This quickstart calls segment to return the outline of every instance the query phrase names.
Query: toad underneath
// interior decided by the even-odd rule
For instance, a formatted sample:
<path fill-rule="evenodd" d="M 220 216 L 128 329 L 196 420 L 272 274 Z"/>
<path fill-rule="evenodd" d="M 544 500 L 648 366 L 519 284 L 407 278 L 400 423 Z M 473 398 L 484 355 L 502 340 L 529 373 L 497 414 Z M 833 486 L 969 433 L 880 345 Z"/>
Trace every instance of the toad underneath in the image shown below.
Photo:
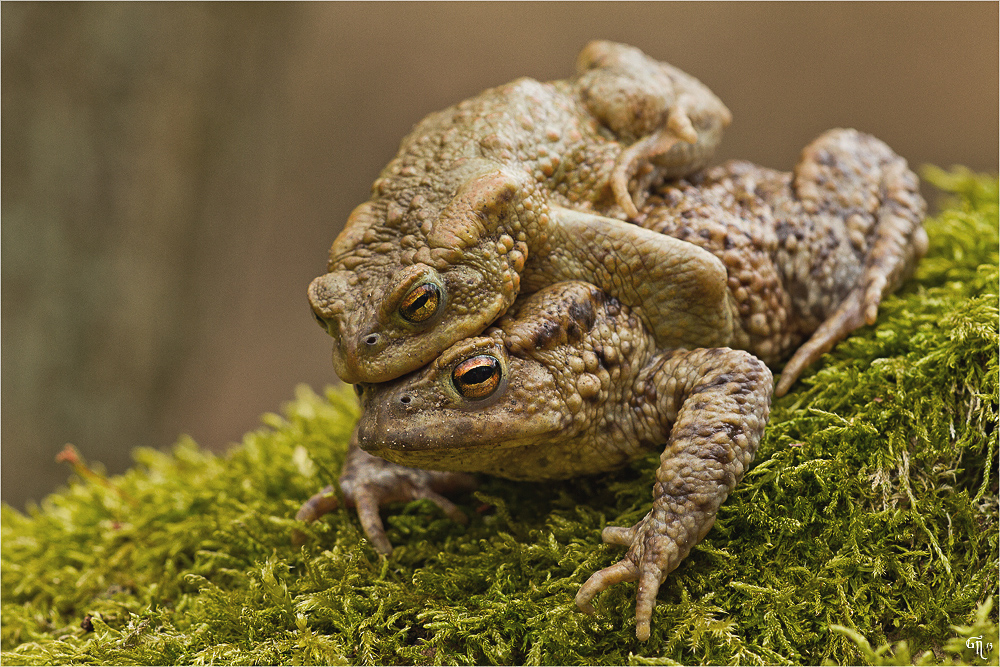
<path fill-rule="evenodd" d="M 469 485 L 465 475 L 413 469 L 484 472 L 511 479 L 533 481 L 558 479 L 613 470 L 651 450 L 663 449 L 653 491 L 653 507 L 643 520 L 629 528 L 607 527 L 602 534 L 604 541 L 629 548 L 623 560 L 591 576 L 575 597 L 580 609 L 592 613 L 592 597 L 614 583 L 638 580 L 636 615 L 638 639 L 648 639 L 652 611 L 659 585 L 713 526 L 717 510 L 751 463 L 769 414 L 773 378 L 767 367 L 749 353 L 725 348 L 662 351 L 634 313 L 588 283 L 570 282 L 555 284 L 520 300 L 485 334 L 453 345 L 428 367 L 388 383 L 358 385 L 363 409 L 355 439 L 369 454 L 352 445 L 340 488 L 358 501 L 359 513 L 368 504 L 373 525 L 364 526 L 380 549 L 388 548 L 374 496 L 412 484 L 418 495 L 438 500 L 437 491 Z M 461 513 L 446 501 L 453 517 Z"/>

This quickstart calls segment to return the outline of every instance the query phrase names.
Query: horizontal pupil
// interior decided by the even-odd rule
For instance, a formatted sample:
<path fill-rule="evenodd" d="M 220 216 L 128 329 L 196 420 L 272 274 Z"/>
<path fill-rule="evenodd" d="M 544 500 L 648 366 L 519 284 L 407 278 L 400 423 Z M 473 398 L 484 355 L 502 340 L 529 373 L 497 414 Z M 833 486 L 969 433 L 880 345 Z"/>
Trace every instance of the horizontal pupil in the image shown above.
<path fill-rule="evenodd" d="M 480 384 L 492 378 L 495 373 L 494 363 L 490 362 L 484 362 L 479 365 L 466 371 L 461 377 L 461 383 L 468 385 Z"/>
<path fill-rule="evenodd" d="M 421 322 L 429 318 L 433 315 L 437 308 L 438 297 L 439 293 L 437 287 L 433 285 L 425 284 L 416 288 L 404 302 L 401 307 L 401 311 L 404 317 L 413 322 Z"/>

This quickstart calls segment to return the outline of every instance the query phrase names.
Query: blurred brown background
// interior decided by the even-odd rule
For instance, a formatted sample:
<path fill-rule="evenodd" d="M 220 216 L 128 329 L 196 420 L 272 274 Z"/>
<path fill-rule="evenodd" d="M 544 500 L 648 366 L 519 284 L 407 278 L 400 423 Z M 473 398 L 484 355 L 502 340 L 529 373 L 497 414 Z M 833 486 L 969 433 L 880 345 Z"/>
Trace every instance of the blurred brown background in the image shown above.
<path fill-rule="evenodd" d="M 350 210 L 367 197 L 369 186 L 411 126 L 426 114 L 522 75 L 548 80 L 572 74 L 576 53 L 591 38 L 626 41 L 699 77 L 727 103 L 735 116 L 717 159 L 740 157 L 788 170 L 807 141 L 832 126 L 850 126 L 875 134 L 916 165 L 961 163 L 978 170 L 998 169 L 998 7 L 997 3 L 642 4 L 415 4 L 64 4 L 2 3 L 2 495 L 19 508 L 28 499 L 38 500 L 68 477 L 53 458 L 67 441 L 115 473 L 128 466 L 131 447 L 170 445 L 180 432 L 218 450 L 258 425 L 259 414 L 278 409 L 300 381 L 319 389 L 333 381 L 329 340 L 313 322 L 304 289 L 323 269 L 327 250 Z"/>

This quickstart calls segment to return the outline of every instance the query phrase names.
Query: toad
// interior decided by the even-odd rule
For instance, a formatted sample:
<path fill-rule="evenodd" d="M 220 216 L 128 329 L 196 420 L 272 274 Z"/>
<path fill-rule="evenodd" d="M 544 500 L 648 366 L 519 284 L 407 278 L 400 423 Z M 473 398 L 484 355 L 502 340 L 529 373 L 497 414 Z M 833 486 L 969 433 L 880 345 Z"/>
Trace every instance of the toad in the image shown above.
<path fill-rule="evenodd" d="M 387 383 L 358 385 L 363 410 L 340 485 L 346 497 L 356 497 L 364 528 L 381 551 L 389 548 L 374 499 L 393 478 L 424 487 L 423 497 L 435 498 L 437 492 L 450 486 L 468 484 L 468 477 L 453 471 L 486 473 L 517 480 L 549 480 L 613 470 L 648 451 L 662 448 L 650 513 L 633 527 L 605 527 L 602 540 L 629 549 L 621 561 L 592 575 L 575 596 L 579 608 L 593 614 L 592 600 L 597 593 L 618 582 L 637 581 L 636 634 L 641 641 L 649 638 L 652 610 L 660 584 L 712 527 L 719 507 L 750 465 L 768 418 L 773 380 L 768 368 L 749 353 L 725 348 L 662 350 L 634 312 L 594 286 L 579 282 L 558 283 L 521 299 L 483 335 L 455 343 L 427 367 Z M 304 507 L 298 518 L 310 520 L 334 503 L 328 489 Z M 445 500 L 449 515 L 458 511 Z"/>
<path fill-rule="evenodd" d="M 334 339 L 333 365 L 341 380 L 351 383 L 387 381 L 426 365 L 454 342 L 479 334 L 510 306 L 520 291 L 529 293 L 565 279 L 590 282 L 636 310 L 662 347 L 722 344 L 733 335 L 732 311 L 727 300 L 725 268 L 715 256 L 695 246 L 623 221 L 637 214 L 651 185 L 695 171 L 707 163 L 731 117 L 725 105 L 698 80 L 625 44 L 598 41 L 588 44 L 579 57 L 577 77 L 545 84 L 525 77 L 431 115 L 418 123 L 372 186 L 372 198 L 355 209 L 331 249 L 326 274 L 311 282 L 308 295 L 316 318 Z"/>

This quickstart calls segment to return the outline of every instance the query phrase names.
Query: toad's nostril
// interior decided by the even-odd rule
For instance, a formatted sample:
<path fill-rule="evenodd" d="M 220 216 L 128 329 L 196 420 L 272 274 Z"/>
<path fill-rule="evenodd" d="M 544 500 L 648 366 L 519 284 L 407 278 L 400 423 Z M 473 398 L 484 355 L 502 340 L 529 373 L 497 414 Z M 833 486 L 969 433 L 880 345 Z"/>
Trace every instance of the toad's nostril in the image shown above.
<path fill-rule="evenodd" d="M 409 404 L 411 402 L 411 398 L 407 395 L 404 395 L 399 399 L 401 403 L 405 404 Z"/>
<path fill-rule="evenodd" d="M 380 338 L 379 334 L 372 333 L 367 336 L 363 339 L 365 344 L 369 346 L 374 346 L 379 342 Z"/>

